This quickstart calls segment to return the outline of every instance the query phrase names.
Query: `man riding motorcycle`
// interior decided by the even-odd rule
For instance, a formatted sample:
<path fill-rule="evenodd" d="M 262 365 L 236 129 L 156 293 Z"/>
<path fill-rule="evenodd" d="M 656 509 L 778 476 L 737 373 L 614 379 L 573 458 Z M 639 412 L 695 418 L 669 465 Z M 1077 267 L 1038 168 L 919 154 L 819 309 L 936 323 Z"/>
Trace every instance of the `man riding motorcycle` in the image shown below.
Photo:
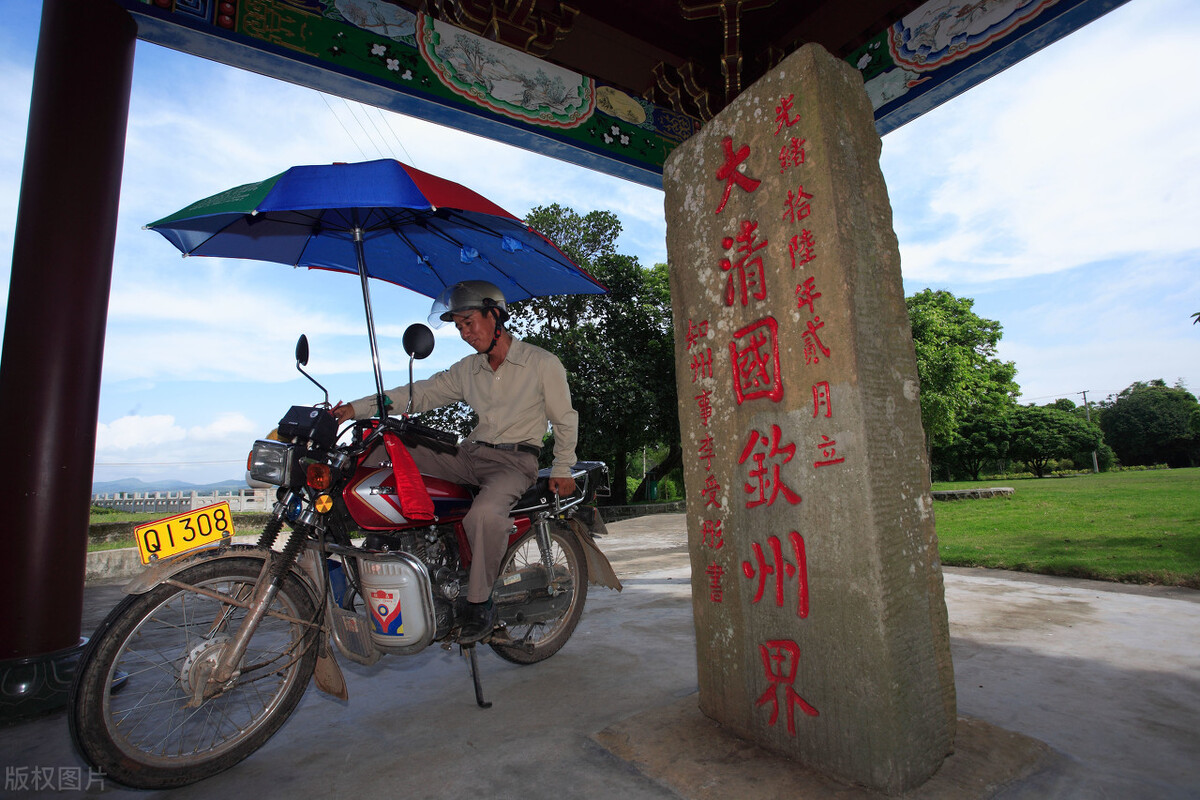
<path fill-rule="evenodd" d="M 493 630 L 498 616 L 490 595 L 506 548 L 510 524 L 508 513 L 519 498 L 536 480 L 538 455 L 549 423 L 554 430 L 554 457 L 548 488 L 560 497 L 576 491 L 571 469 L 576 461 L 578 415 L 572 406 L 564 368 L 556 355 L 514 337 L 503 325 L 510 315 L 502 291 L 487 281 L 463 281 L 447 288 L 434 302 L 429 319 L 435 327 L 453 321 L 462 339 L 476 351 L 442 372 L 411 384 L 412 410 L 419 413 L 462 400 L 476 412 L 480 422 L 453 454 L 417 446 L 410 451 L 420 473 L 480 487 L 463 524 L 473 553 L 467 595 L 469 614 L 458 641 L 465 644 L 479 641 Z M 333 408 L 338 423 L 376 416 L 377 398 L 372 395 Z M 396 409 L 407 407 L 410 387 L 402 386 L 386 392 L 385 403 Z"/>

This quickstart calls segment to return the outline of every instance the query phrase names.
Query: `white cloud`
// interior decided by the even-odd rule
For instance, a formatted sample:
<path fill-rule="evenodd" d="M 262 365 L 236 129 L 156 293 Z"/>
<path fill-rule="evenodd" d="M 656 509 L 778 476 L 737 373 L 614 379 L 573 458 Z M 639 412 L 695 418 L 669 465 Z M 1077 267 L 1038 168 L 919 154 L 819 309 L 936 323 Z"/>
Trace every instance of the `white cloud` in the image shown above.
<path fill-rule="evenodd" d="M 97 426 L 96 466 L 95 479 L 100 481 L 135 475 L 147 480 L 164 477 L 201 482 L 233 478 L 241 472 L 250 443 L 265 431 L 247 417 L 237 412 L 220 413 L 207 423 L 184 428 L 173 415 L 127 415 Z"/>
<path fill-rule="evenodd" d="M 1086 36 L 1074 34 L 942 107 L 907 131 L 903 128 L 884 139 L 889 170 L 908 179 L 914 168 L 925 168 L 928 179 L 921 194 L 901 198 L 908 215 L 918 221 L 900 224 L 906 276 L 919 280 L 975 282 L 1056 272 L 1103 259 L 1149 253 L 1167 256 L 1200 250 L 1200 184 L 1182 177 L 1200 173 L 1200 147 L 1193 126 L 1200 93 L 1191 77 L 1190 54 L 1195 31 L 1177 30 L 1159 20 L 1131 37 L 1121 9 L 1094 24 Z M 918 165 L 898 165 L 901 159 L 912 158 L 918 143 L 925 148 Z"/>
<path fill-rule="evenodd" d="M 260 432 L 260 427 L 243 414 L 235 412 L 229 412 L 221 414 L 207 425 L 191 427 L 187 432 L 187 438 L 199 441 L 222 440 L 236 439 L 241 443 L 253 438 Z"/>
<path fill-rule="evenodd" d="M 155 415 L 151 416 L 127 416 L 119 418 L 107 424 L 101 423 L 97 425 L 97 453 L 113 451 L 121 452 L 144 449 L 149 447 L 156 448 L 182 441 L 186 438 L 187 432 L 175 422 L 174 417 L 169 415 Z"/>

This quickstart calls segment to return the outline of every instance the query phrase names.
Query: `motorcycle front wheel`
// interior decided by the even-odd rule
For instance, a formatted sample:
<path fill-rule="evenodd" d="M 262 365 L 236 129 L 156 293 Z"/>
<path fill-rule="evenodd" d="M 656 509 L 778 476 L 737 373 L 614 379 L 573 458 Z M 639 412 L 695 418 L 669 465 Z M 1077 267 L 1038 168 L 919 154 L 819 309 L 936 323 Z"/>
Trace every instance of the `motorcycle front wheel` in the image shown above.
<path fill-rule="evenodd" d="M 171 788 L 198 781 L 230 768 L 258 749 L 279 729 L 298 704 L 316 667 L 317 629 L 302 622 L 315 619 L 314 601 L 297 576 L 289 574 L 250 640 L 236 680 L 222 692 L 197 702 L 208 666 L 237 630 L 248 611 L 235 603 L 249 600 L 264 560 L 256 557 L 233 557 L 203 562 L 173 576 L 175 581 L 213 594 L 163 583 L 143 594 L 127 596 L 106 618 L 82 654 L 69 704 L 69 723 L 76 746 L 91 765 L 121 784 L 142 789 Z"/>
<path fill-rule="evenodd" d="M 585 605 L 588 582 L 587 560 L 582 546 L 573 532 L 553 524 L 550 529 L 552 559 L 555 572 L 568 578 L 566 582 L 570 597 L 564 609 L 552 619 L 522 624 L 508 624 L 502 637 L 495 637 L 488 643 L 501 658 L 517 664 L 533 664 L 547 659 L 563 647 L 577 626 Z M 509 548 L 502 563 L 496 585 L 504 585 L 506 577 L 528 569 L 541 569 L 542 559 L 535 531 L 531 529 Z"/>

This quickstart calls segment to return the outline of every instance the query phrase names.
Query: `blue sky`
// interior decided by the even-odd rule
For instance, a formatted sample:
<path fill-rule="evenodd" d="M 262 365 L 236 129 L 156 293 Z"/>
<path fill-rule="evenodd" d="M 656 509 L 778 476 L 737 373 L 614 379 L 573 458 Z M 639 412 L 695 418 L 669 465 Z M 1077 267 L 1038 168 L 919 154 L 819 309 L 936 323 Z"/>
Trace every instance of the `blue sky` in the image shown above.
<path fill-rule="evenodd" d="M 1132 0 L 1114 12 L 884 138 L 882 165 L 892 201 L 907 294 L 929 287 L 976 299 L 975 311 L 1004 325 L 1000 357 L 1016 362 L 1023 401 L 1102 399 L 1138 380 L 1162 378 L 1200 391 L 1200 329 L 1189 317 L 1200 308 L 1200 104 L 1192 57 L 1200 43 L 1200 5 L 1190 0 Z M 357 283 L 342 276 L 250 262 L 180 257 L 168 243 L 140 226 L 229 186 L 267 177 L 295 164 L 394 157 L 470 186 L 520 217 L 536 205 L 556 202 L 584 213 L 598 207 L 616 212 L 626 227 L 618 246 L 647 265 L 666 260 L 662 193 L 509 147 L 138 42 L 106 341 L 95 480 L 172 478 L 200 483 L 239 477 L 250 442 L 269 431 L 289 404 L 320 401 L 321 395 L 293 369 L 292 352 L 297 334 L 307 333 L 314 351 L 309 370 L 338 399 L 352 399 L 371 391 L 370 360 Z M 0 240 L 0 288 L 7 294 L 40 3 L 0 0 Z M 405 367 L 398 335 L 408 323 L 425 320 L 429 300 L 377 281 L 372 289 L 386 384 L 400 383 Z M 417 375 L 442 368 L 468 352 L 452 333 L 440 332 L 438 348 Z"/>

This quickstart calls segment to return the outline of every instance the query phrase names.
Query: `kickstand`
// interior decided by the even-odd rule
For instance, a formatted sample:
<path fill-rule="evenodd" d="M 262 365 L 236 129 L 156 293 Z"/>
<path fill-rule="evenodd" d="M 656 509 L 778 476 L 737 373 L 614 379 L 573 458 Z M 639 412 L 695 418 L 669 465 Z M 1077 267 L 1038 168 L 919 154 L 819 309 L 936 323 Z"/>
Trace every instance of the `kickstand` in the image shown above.
<path fill-rule="evenodd" d="M 477 704 L 480 708 L 487 709 L 492 707 L 492 703 L 483 699 L 481 683 L 480 679 L 475 646 L 473 645 L 460 646 L 461 653 L 468 657 L 469 667 L 473 682 L 476 700 Z"/>

